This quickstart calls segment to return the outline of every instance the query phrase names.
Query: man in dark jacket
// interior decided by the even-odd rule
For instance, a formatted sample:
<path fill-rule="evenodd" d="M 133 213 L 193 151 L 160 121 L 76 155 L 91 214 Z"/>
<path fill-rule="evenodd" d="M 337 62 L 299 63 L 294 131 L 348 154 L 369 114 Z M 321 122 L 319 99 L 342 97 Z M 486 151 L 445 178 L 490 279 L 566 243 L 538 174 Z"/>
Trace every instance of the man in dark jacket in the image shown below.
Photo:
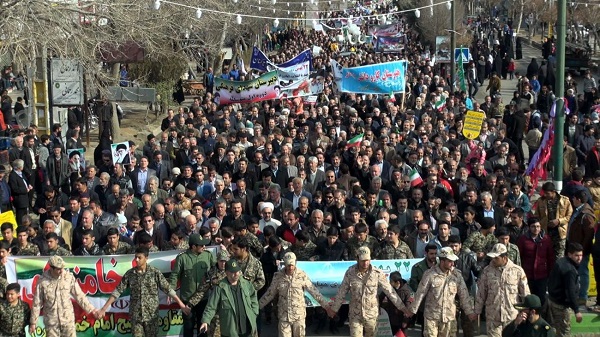
<path fill-rule="evenodd" d="M 481 271 L 481 267 L 477 262 L 473 254 L 461 250 L 462 247 L 460 237 L 457 235 L 451 235 L 448 240 L 450 246 L 459 259 L 455 263 L 455 268 L 460 271 L 464 279 L 466 286 L 471 292 L 475 283 L 474 277 L 478 278 Z M 470 337 L 474 336 L 474 327 L 472 322 L 467 316 L 463 309 L 461 312 L 461 320 L 464 337 Z"/>
<path fill-rule="evenodd" d="M 567 256 L 558 259 L 555 266 L 549 275 L 548 292 L 547 318 L 549 322 L 556 330 L 558 336 L 568 336 L 570 333 L 571 311 L 575 313 L 577 322 L 581 323 L 583 318 L 578 305 L 579 279 L 578 269 L 583 259 L 583 245 L 576 243 L 569 243 L 567 249 Z"/>

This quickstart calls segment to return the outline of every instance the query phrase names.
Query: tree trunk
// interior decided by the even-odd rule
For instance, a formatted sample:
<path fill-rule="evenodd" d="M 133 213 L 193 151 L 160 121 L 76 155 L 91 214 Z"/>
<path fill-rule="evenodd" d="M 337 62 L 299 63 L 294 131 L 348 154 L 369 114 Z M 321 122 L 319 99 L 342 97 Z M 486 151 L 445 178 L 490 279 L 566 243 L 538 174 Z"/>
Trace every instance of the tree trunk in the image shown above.
<path fill-rule="evenodd" d="M 116 103 L 111 101 L 113 111 L 112 122 L 111 120 L 112 125 L 113 135 L 113 142 L 118 142 L 119 139 L 120 141 L 120 128 L 118 120 L 118 116 L 117 112 Z M 112 77 L 117 79 L 116 84 L 117 85 L 118 85 L 120 77 L 120 63 L 113 63 L 111 71 Z M 103 123 L 98 123 L 101 124 Z"/>
<path fill-rule="evenodd" d="M 219 42 L 217 54 L 218 55 L 217 64 L 215 65 L 214 70 L 215 74 L 220 74 L 223 68 L 224 58 L 223 52 L 222 51 L 226 40 L 229 23 L 230 22 L 226 19 L 223 25 L 223 30 Z"/>
<path fill-rule="evenodd" d="M 520 3 L 520 8 L 518 18 L 518 23 L 516 32 L 517 34 L 520 32 L 520 28 L 522 24 L 523 15 L 524 7 L 524 1 L 526 0 L 521 0 Z"/>

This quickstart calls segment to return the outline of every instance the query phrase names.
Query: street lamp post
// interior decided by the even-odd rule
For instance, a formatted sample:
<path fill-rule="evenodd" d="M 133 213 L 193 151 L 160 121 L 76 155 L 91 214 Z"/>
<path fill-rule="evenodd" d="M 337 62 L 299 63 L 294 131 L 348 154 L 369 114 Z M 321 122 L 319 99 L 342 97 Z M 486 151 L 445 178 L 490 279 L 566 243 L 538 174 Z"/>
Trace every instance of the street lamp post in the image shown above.
<path fill-rule="evenodd" d="M 562 190 L 563 173 L 564 131 L 565 116 L 563 95 L 564 96 L 565 59 L 566 27 L 566 15 L 567 9 L 566 4 L 566 0 L 557 0 L 557 19 L 556 62 L 557 62 L 556 69 L 555 96 L 556 94 L 556 116 L 554 129 L 555 133 L 552 155 L 554 162 L 553 180 L 558 191 Z"/>
<path fill-rule="evenodd" d="M 456 38 L 455 15 L 455 5 L 454 0 L 452 0 L 448 2 L 450 4 L 451 8 L 451 49 L 450 53 L 451 57 L 451 76 L 450 81 L 452 86 L 454 86 L 455 80 L 455 66 L 456 68 L 455 60 Z"/>

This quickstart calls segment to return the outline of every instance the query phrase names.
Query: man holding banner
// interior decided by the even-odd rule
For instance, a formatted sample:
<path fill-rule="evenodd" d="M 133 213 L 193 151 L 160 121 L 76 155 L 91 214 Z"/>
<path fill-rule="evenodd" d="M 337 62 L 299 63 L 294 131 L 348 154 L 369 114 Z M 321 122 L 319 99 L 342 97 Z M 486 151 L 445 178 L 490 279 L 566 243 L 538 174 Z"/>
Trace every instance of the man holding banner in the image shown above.
<path fill-rule="evenodd" d="M 304 298 L 304 290 L 308 291 L 321 305 L 331 317 L 335 315 L 321 294 L 313 284 L 307 274 L 302 270 L 296 268 L 296 256 L 293 252 L 289 252 L 284 255 L 283 260 L 285 266 L 284 270 L 276 273 L 270 286 L 259 302 L 260 310 L 278 296 L 278 328 L 280 337 L 305 337 L 306 304 Z"/>
<path fill-rule="evenodd" d="M 65 266 L 64 260 L 59 256 L 52 256 L 48 261 L 49 269 L 43 273 L 35 289 L 29 328 L 30 335 L 42 335 L 36 331 L 38 318 L 42 309 L 44 313 L 45 336 L 50 337 L 76 337 L 76 331 L 74 311 L 71 296 L 73 296 L 76 301 L 85 312 L 97 314 L 97 310 L 89 301 L 71 272 L 64 270 Z"/>
<path fill-rule="evenodd" d="M 371 265 L 371 253 L 369 247 L 359 247 L 358 254 L 357 264 L 350 267 L 346 272 L 340 287 L 330 308 L 333 312 L 327 310 L 331 318 L 334 311 L 337 312 L 345 300 L 347 292 L 350 292 L 350 301 L 349 305 L 350 309 L 349 315 L 350 337 L 374 337 L 377 324 L 378 310 L 374 309 L 379 307 L 377 295 L 380 287 L 383 291 L 396 307 L 408 315 L 409 312 L 388 281 L 385 274 L 382 270 L 376 268 Z"/>
<path fill-rule="evenodd" d="M 135 261 L 137 266 L 127 271 L 116 288 L 100 311 L 96 312 L 96 318 L 103 317 L 108 308 L 117 300 L 126 289 L 130 289 L 130 297 L 129 310 L 133 337 L 157 337 L 159 332 L 159 325 L 161 320 L 159 316 L 159 289 L 166 293 L 170 297 L 175 300 L 183 313 L 189 316 L 191 312 L 189 308 L 185 305 L 170 286 L 169 282 L 164 276 L 160 270 L 148 264 L 149 249 L 146 247 L 138 247 L 135 251 Z"/>

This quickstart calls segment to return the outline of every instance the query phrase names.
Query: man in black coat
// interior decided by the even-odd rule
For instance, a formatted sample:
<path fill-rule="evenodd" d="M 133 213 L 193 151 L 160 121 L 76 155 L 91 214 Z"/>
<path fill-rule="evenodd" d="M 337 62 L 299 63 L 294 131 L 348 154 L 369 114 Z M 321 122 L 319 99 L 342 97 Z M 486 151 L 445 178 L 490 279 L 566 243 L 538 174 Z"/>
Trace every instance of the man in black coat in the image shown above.
<path fill-rule="evenodd" d="M 21 226 L 23 216 L 27 214 L 30 204 L 28 193 L 34 188 L 28 184 L 27 179 L 23 171 L 24 167 L 24 161 L 21 159 L 16 159 L 12 164 L 13 170 L 10 174 L 8 183 L 11 191 L 11 195 L 13 199 L 13 205 L 16 211 L 16 216 L 17 224 Z"/>

